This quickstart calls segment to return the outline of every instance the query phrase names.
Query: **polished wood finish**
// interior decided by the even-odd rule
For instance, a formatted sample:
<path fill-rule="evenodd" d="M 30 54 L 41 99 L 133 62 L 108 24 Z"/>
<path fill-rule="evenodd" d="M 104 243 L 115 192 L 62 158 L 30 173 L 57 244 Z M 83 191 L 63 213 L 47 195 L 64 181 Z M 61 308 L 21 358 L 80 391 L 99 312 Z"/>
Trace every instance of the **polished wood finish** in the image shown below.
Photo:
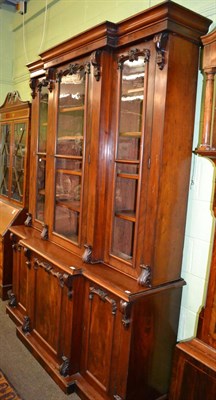
<path fill-rule="evenodd" d="M 211 400 L 215 398 L 216 390 L 216 350 L 196 338 L 188 342 L 184 343 L 184 342 L 178 344 L 176 348 L 173 366 L 173 377 L 169 399 L 176 400 L 189 400 L 194 399 L 198 400 L 200 399 Z"/>
<path fill-rule="evenodd" d="M 213 244 L 206 302 L 199 315 L 199 320 L 196 338 L 185 342 L 180 343 L 176 346 L 169 400 L 175 400 L 200 399 L 204 398 L 210 400 L 216 397 L 216 235 Z M 202 127 L 202 134 L 200 143 L 196 150 L 196 154 L 209 158 L 215 165 L 216 159 L 216 152 L 215 97 L 215 87 L 216 65 L 215 53 L 216 47 L 216 33 L 214 31 L 201 38 L 204 46 L 203 51 L 202 70 L 204 77 L 203 91 L 204 93 L 204 101 Z M 213 203 L 213 211 L 215 217 L 216 215 L 216 205 L 215 201 L 216 195 L 215 191 Z"/>
<path fill-rule="evenodd" d="M 23 224 L 26 217 L 26 212 L 28 204 L 28 186 L 29 166 L 28 162 L 30 119 L 30 111 L 31 109 L 29 101 L 22 101 L 18 92 L 11 92 L 7 94 L 4 102 L 0 108 L 0 297 L 4 300 L 8 299 L 7 292 L 12 288 L 12 252 L 9 228 L 15 224 Z"/>
<path fill-rule="evenodd" d="M 32 108 L 32 125 L 29 214 L 25 225 L 10 228 L 14 252 L 13 289 L 10 296 L 7 312 L 17 325 L 17 335 L 65 392 L 76 391 L 83 400 L 165 399 L 169 383 L 172 354 L 175 345 L 182 288 L 185 283 L 180 276 L 190 168 L 200 36 L 207 31 L 210 21 L 171 2 L 167 1 L 117 24 L 106 22 L 42 53 L 39 60 L 28 65 L 31 74 Z"/>

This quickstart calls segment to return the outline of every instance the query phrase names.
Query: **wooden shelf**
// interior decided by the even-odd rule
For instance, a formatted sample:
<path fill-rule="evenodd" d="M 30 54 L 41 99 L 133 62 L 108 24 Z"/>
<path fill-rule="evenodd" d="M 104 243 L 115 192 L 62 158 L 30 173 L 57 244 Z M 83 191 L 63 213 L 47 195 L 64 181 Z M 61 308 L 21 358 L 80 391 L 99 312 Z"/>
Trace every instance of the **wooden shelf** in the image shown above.
<path fill-rule="evenodd" d="M 67 175 L 71 175 L 82 176 L 82 171 L 71 170 L 67 169 L 56 169 L 57 174 L 58 173 L 62 173 Z"/>
<path fill-rule="evenodd" d="M 80 135 L 73 134 L 75 135 L 71 136 L 66 136 L 58 137 L 58 141 L 65 141 L 78 140 L 82 140 L 84 139 L 83 135 L 78 134 Z"/>
<path fill-rule="evenodd" d="M 120 172 L 122 173 L 117 173 L 117 177 L 120 177 L 126 179 L 131 179 L 138 180 L 139 176 L 138 174 L 134 174 L 126 173 Z"/>
<path fill-rule="evenodd" d="M 135 138 L 133 137 L 137 138 L 140 138 L 141 136 L 141 132 L 122 132 L 118 134 L 120 135 L 118 136 L 123 137 L 130 137 Z"/>
<path fill-rule="evenodd" d="M 86 106 L 77 106 L 75 107 L 63 107 L 61 108 L 60 106 L 59 111 L 61 113 L 71 113 L 79 111 L 83 111 L 85 107 Z"/>
<path fill-rule="evenodd" d="M 121 211 L 117 211 L 115 214 L 116 217 L 119 218 L 133 222 L 137 221 L 136 220 L 135 212 L 131 210 L 119 210 Z"/>
<path fill-rule="evenodd" d="M 67 200 L 67 195 L 61 194 L 63 195 L 56 196 L 56 205 L 62 207 L 66 208 L 75 212 L 80 212 L 80 203 L 79 201 L 75 201 Z"/>

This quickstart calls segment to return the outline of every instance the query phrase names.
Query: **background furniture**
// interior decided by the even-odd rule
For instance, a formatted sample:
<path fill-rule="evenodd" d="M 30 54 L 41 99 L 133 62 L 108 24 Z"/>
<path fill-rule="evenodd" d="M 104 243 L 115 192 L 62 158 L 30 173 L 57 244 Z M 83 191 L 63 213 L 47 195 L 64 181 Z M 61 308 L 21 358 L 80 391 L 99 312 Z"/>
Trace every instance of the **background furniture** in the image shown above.
<path fill-rule="evenodd" d="M 18 92 L 12 92 L 7 95 L 4 103 L 0 108 L 0 296 L 4 301 L 7 297 L 7 292 L 12 286 L 12 250 L 9 238 L 9 227 L 14 224 L 23 223 L 26 216 L 26 209 L 28 202 L 28 152 L 29 134 L 30 104 L 28 101 L 24 102 L 20 99 Z"/>
<path fill-rule="evenodd" d="M 170 396 L 171 400 L 208 399 L 210 400 L 216 397 L 216 238 L 215 236 L 213 247 L 206 303 L 199 316 L 199 322 L 198 326 L 197 337 L 187 342 L 179 343 L 176 347 Z M 202 37 L 202 42 L 204 46 L 202 69 L 204 77 L 204 83 L 203 87 L 204 97 L 203 122 L 201 142 L 196 151 L 198 155 L 207 157 L 216 163 L 216 140 L 215 85 L 216 63 L 215 55 L 216 53 L 216 32 L 214 31 Z M 215 199 L 214 195 L 213 208 L 214 215 L 216 216 Z"/>
<path fill-rule="evenodd" d="M 31 180 L 29 214 L 24 226 L 10 228 L 14 252 L 13 290 L 11 294 L 7 311 L 16 324 L 18 336 L 43 365 L 57 383 L 67 392 L 76 390 L 82 399 L 158 399 L 166 395 L 169 383 L 172 354 L 175 345 L 182 288 L 185 282 L 180 277 L 188 191 L 200 40 L 200 35 L 207 31 L 210 21 L 174 3 L 167 1 L 117 24 L 107 22 L 91 29 L 41 54 L 40 59 L 28 65 L 31 76 L 32 103 Z"/>

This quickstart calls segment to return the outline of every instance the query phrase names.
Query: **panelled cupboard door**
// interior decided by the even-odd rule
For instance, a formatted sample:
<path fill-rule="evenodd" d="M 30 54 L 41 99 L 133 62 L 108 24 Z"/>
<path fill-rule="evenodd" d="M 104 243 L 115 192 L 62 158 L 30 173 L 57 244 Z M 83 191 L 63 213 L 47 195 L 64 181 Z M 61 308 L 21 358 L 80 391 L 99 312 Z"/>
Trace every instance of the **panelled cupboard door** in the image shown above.
<path fill-rule="evenodd" d="M 151 400 L 158 399 L 167 392 L 170 374 L 170 365 L 172 357 L 172 349 L 175 344 L 178 324 L 177 310 L 179 310 L 181 298 L 181 287 L 170 287 L 157 293 L 153 293 L 131 302 L 117 296 L 91 281 L 86 280 L 85 285 L 81 367 L 80 372 L 83 378 L 106 399 L 119 399 L 132 400 L 136 399 Z"/>
<path fill-rule="evenodd" d="M 79 339 L 81 336 L 81 326 L 78 322 L 79 320 L 77 314 L 80 310 L 77 292 L 81 293 L 82 289 L 81 279 L 77 278 L 73 279 L 71 275 L 66 273 L 65 274 L 54 265 L 50 264 L 47 260 L 42 258 L 28 249 L 26 251 L 28 268 L 27 285 L 26 289 L 28 297 L 26 309 L 26 313 L 23 319 L 22 327 L 18 328 L 18 333 L 22 340 L 27 340 L 32 344 L 36 342 L 40 349 L 40 356 L 49 358 L 51 364 L 50 369 L 57 370 L 55 373 L 64 376 L 77 372 L 79 361 L 80 346 Z M 77 326 L 73 328 L 73 323 L 76 316 Z M 76 307 L 74 312 L 74 302 Z M 31 333 L 31 335 L 26 334 Z"/>
<path fill-rule="evenodd" d="M 8 292 L 10 314 L 13 319 L 16 323 L 18 325 L 22 324 L 27 311 L 28 294 L 27 287 L 29 268 L 29 260 L 28 256 L 29 256 L 27 249 L 22 246 L 19 242 L 19 238 L 11 233 L 11 239 L 13 243 L 12 245 L 13 249 L 13 289 Z"/>

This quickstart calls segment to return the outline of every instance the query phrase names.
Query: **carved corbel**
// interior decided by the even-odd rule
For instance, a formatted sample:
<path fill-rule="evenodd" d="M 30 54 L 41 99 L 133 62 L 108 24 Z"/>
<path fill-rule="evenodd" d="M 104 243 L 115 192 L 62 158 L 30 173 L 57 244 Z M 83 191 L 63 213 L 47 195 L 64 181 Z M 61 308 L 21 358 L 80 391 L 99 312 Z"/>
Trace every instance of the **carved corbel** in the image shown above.
<path fill-rule="evenodd" d="M 12 308 L 18 307 L 17 306 L 18 302 L 17 301 L 15 294 L 10 290 L 7 292 L 9 301 L 8 300 L 8 305 Z"/>
<path fill-rule="evenodd" d="M 27 215 L 27 217 L 24 223 L 24 225 L 28 227 L 32 226 L 32 214 L 30 213 L 25 214 Z"/>
<path fill-rule="evenodd" d="M 45 80 L 47 84 L 48 89 L 51 93 L 52 92 L 55 86 L 56 73 L 54 68 L 49 68 L 46 72 L 46 76 Z"/>
<path fill-rule="evenodd" d="M 95 51 L 91 54 L 91 56 L 90 60 L 92 65 L 94 69 L 94 76 L 97 82 L 98 81 L 100 80 L 100 59 L 101 51 L 99 50 L 97 50 Z"/>
<path fill-rule="evenodd" d="M 70 362 L 69 360 L 66 356 L 62 356 L 62 361 L 64 362 L 60 365 L 59 370 L 60 376 L 61 374 L 64 378 L 65 377 L 69 375 L 70 366 Z"/>
<path fill-rule="evenodd" d="M 26 264 L 29 269 L 31 266 L 31 262 L 30 257 L 31 259 L 31 253 L 30 249 L 29 249 L 25 247 L 24 250 L 24 254 L 27 259 Z"/>
<path fill-rule="evenodd" d="M 36 97 L 37 81 L 37 79 L 35 78 L 31 78 L 29 84 L 31 91 L 31 95 L 33 99 Z"/>
<path fill-rule="evenodd" d="M 16 241 L 16 237 L 11 231 L 10 235 L 10 239 L 12 243 L 12 248 L 15 252 L 17 250 L 18 246 Z"/>
<path fill-rule="evenodd" d="M 48 225 L 46 224 L 44 224 L 43 227 L 41 234 L 41 239 L 46 240 L 48 240 Z"/>
<path fill-rule="evenodd" d="M 30 317 L 28 316 L 24 316 L 24 321 L 22 327 L 22 331 L 25 333 L 29 333 L 31 330 Z"/>
<path fill-rule="evenodd" d="M 167 32 L 163 32 L 154 36 L 153 41 L 155 43 L 156 55 L 156 62 L 160 70 L 161 70 L 164 68 L 165 62 L 165 49 L 167 42 L 168 38 L 168 34 Z"/>
<path fill-rule="evenodd" d="M 92 255 L 93 249 L 91 245 L 85 244 L 84 247 L 85 248 L 84 252 L 82 256 L 82 261 L 85 263 L 90 264 L 94 264 L 101 263 L 101 260 L 96 260 L 92 258 Z"/>
<path fill-rule="evenodd" d="M 90 287 L 89 299 L 92 300 L 94 295 L 94 294 L 98 295 L 100 299 L 104 302 L 108 301 L 111 305 L 112 310 L 112 314 L 115 315 L 117 310 L 117 306 L 116 301 L 108 296 L 106 292 L 105 292 L 101 289 L 97 289 L 93 287 Z"/>
<path fill-rule="evenodd" d="M 144 264 L 140 265 L 141 271 L 141 273 L 137 280 L 138 284 L 142 286 L 152 287 L 151 286 L 151 267 L 147 265 L 142 265 Z"/>
<path fill-rule="evenodd" d="M 120 303 L 120 310 L 123 315 L 122 322 L 123 326 L 127 329 L 129 326 L 131 322 L 130 316 L 131 314 L 131 304 L 128 302 L 121 300 Z"/>

